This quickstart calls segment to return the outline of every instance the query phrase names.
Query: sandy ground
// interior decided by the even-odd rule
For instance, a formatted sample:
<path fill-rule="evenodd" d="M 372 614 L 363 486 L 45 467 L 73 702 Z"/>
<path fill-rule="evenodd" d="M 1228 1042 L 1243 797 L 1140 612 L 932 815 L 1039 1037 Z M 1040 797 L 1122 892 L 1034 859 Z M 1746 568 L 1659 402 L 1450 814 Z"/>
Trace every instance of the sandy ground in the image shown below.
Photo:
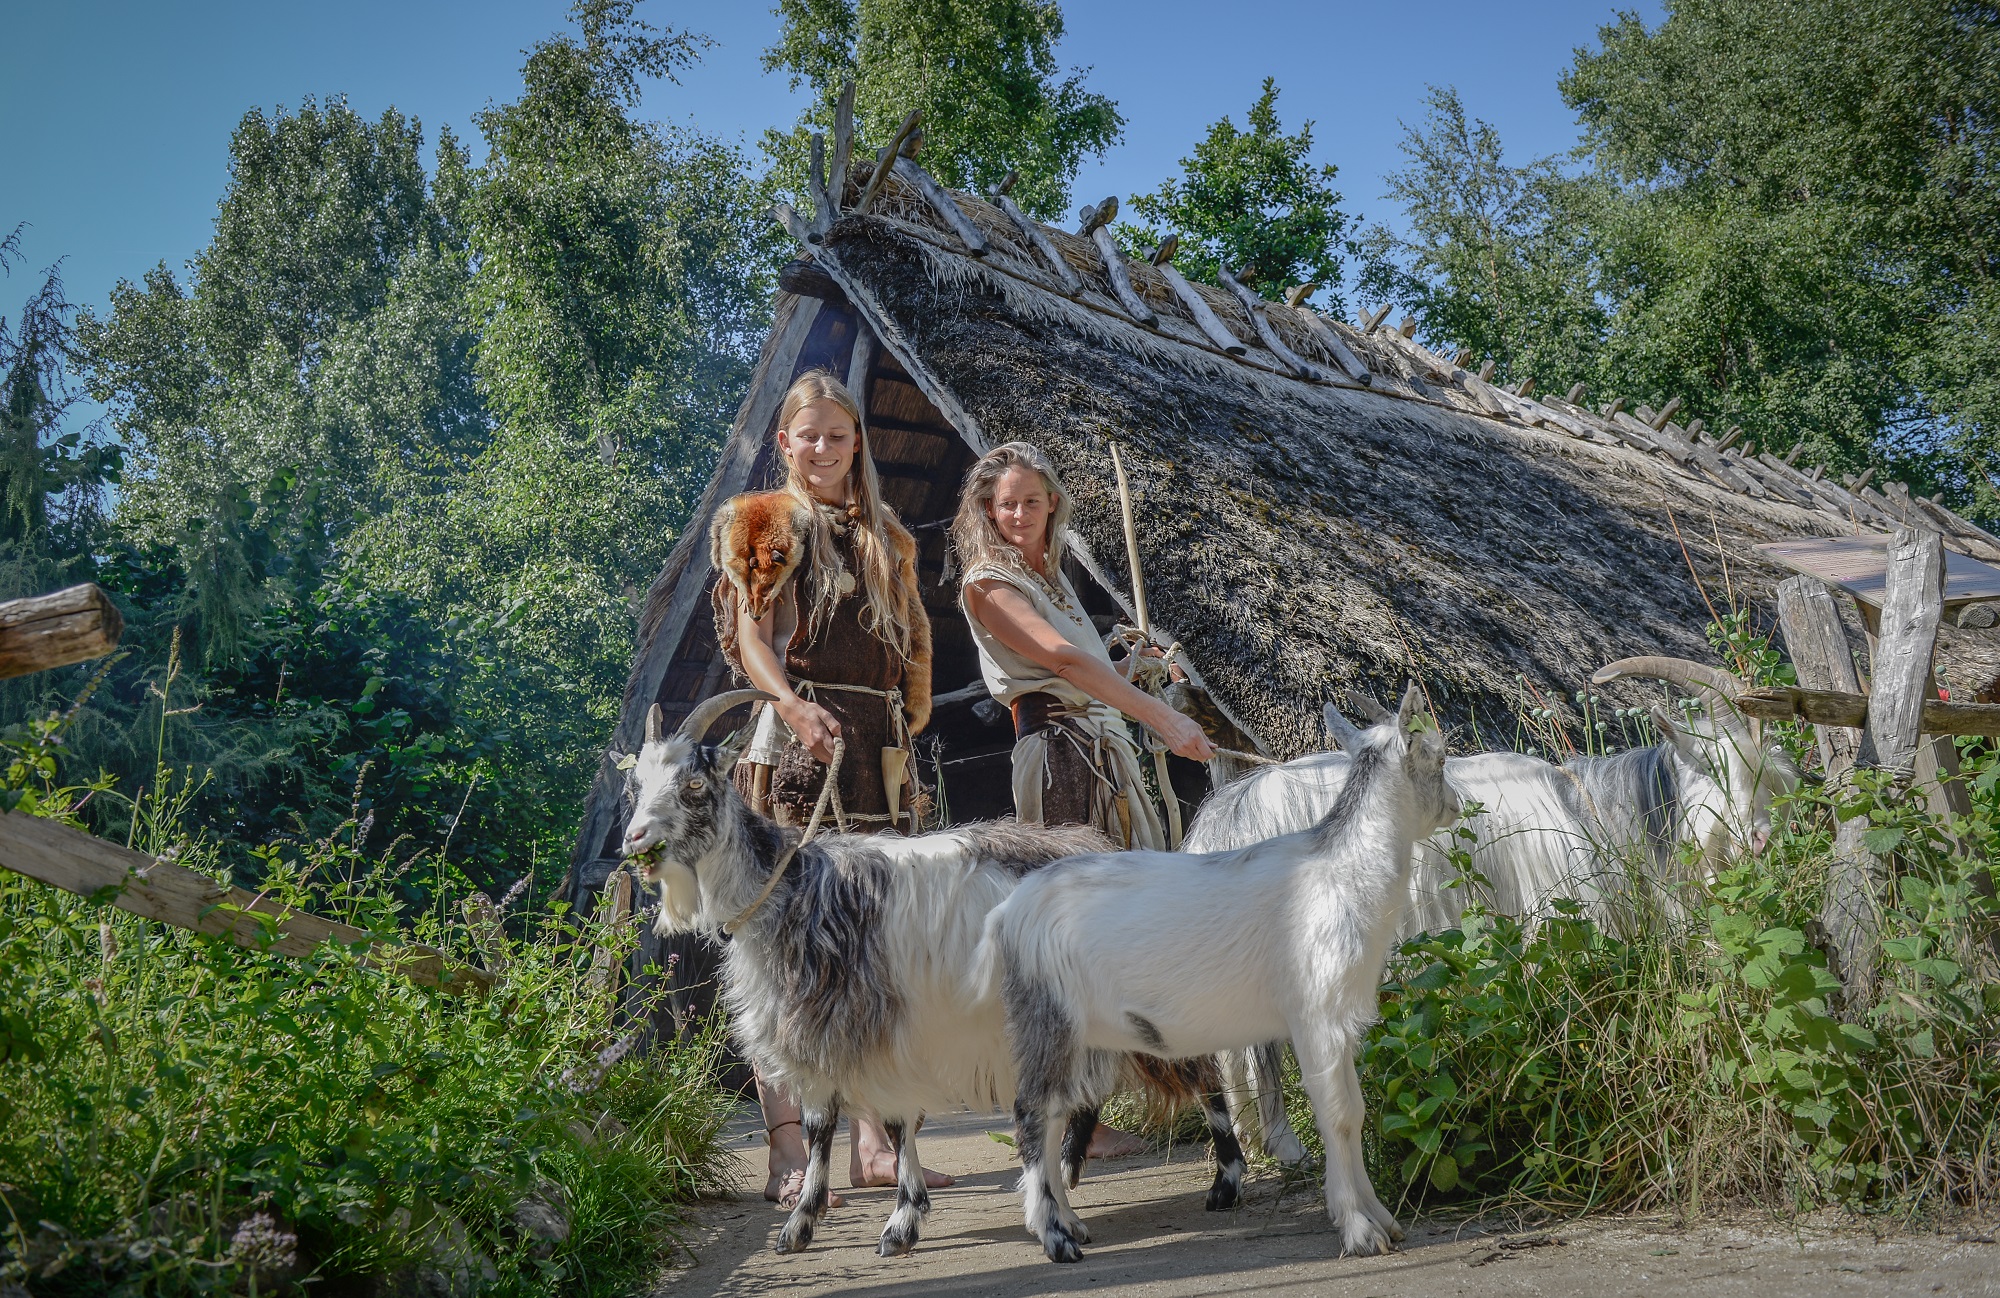
<path fill-rule="evenodd" d="M 1021 1224 L 1012 1151 L 986 1134 L 1008 1128 L 999 1116 L 959 1114 L 931 1118 L 920 1142 L 928 1165 L 957 1175 L 958 1186 L 935 1193 L 923 1240 L 911 1256 L 885 1260 L 875 1254 L 876 1239 L 893 1205 L 893 1190 L 845 1190 L 848 1206 L 828 1213 L 809 1252 L 784 1258 L 770 1251 L 783 1215 L 761 1199 L 765 1150 L 753 1115 L 731 1125 L 729 1142 L 738 1166 L 739 1197 L 703 1206 L 685 1240 L 695 1260 L 663 1275 L 653 1298 L 741 1295 L 974 1298 L 1079 1293 L 1137 1298 L 1304 1294 L 1359 1298 L 1449 1298 L 1453 1295 L 1755 1295 L 1759 1298 L 1826 1298 L 1854 1294 L 2000 1295 L 2000 1222 L 1963 1223 L 1940 1232 L 1875 1234 L 1864 1225 L 1834 1230 L 1754 1221 L 1679 1227 L 1664 1219 L 1594 1218 L 1550 1228 L 1512 1229 L 1506 1224 L 1404 1220 L 1410 1238 L 1387 1258 L 1342 1258 L 1314 1187 L 1286 1183 L 1274 1169 L 1253 1169 L 1245 1206 L 1231 1213 L 1206 1214 L 1201 1199 L 1211 1176 L 1205 1150 L 1194 1147 L 1091 1165 L 1073 1201 L 1094 1234 L 1082 1263 L 1060 1267 L 1046 1261 Z M 846 1139 L 839 1142 L 835 1184 L 846 1186 Z"/>

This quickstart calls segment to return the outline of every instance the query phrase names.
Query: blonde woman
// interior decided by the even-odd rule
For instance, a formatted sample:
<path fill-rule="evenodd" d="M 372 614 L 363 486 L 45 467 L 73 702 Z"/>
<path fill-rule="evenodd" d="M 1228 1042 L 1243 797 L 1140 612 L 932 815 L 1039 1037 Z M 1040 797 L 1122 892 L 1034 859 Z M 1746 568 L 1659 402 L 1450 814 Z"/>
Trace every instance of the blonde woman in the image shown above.
<path fill-rule="evenodd" d="M 1161 849 L 1167 846 L 1140 774 L 1139 755 L 1122 718 L 1131 716 L 1159 736 L 1173 753 L 1205 762 L 1215 750 L 1197 723 L 1131 684 L 1109 655 L 1061 569 L 1070 504 L 1045 453 L 1025 442 L 1012 442 L 990 450 L 970 469 L 951 531 L 963 572 L 960 602 L 975 639 L 985 683 L 996 700 L 1010 707 L 1014 717 L 1013 788 L 1017 817 L 1030 823 L 1092 825 L 1127 847 Z M 1144 1147 L 1137 1138 L 1100 1125 L 1092 1140 L 1089 1157 L 1116 1157 Z"/>
<path fill-rule="evenodd" d="M 837 738 L 845 743 L 837 784 L 846 821 L 856 832 L 897 829 L 910 823 L 900 785 L 910 735 L 922 729 L 930 712 L 930 626 L 916 585 L 916 543 L 882 499 L 860 409 L 843 384 L 826 371 L 810 371 L 794 381 L 780 408 L 776 442 L 787 471 L 782 492 L 735 498 L 721 511 L 713 538 L 720 575 L 714 593 L 719 641 L 735 672 L 776 700 L 761 710 L 734 779 L 753 807 L 785 824 L 804 825 L 825 781 Z M 764 1196 L 789 1208 L 801 1190 L 807 1158 L 797 1103 L 758 1080 L 770 1141 L 770 1179 Z M 896 1184 L 895 1151 L 873 1118 L 852 1116 L 851 1180 L 856 1187 Z M 950 1185 L 952 1178 L 926 1172 L 931 1187 Z"/>

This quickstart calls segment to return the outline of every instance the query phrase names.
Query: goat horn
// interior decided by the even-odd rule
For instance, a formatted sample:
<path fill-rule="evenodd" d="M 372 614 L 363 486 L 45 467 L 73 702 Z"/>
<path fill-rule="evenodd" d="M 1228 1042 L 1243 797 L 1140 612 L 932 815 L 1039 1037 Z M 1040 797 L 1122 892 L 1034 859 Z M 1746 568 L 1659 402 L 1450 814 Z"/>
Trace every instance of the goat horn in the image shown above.
<path fill-rule="evenodd" d="M 1690 689 L 1703 689 L 1714 693 L 1733 708 L 1737 696 L 1748 692 L 1749 686 L 1738 677 L 1721 668 L 1680 658 L 1661 656 L 1637 656 L 1619 660 L 1600 669 L 1592 677 L 1592 683 L 1600 685 L 1625 677 L 1641 677 L 1662 680 Z"/>
<path fill-rule="evenodd" d="M 644 742 L 649 743 L 658 742 L 663 736 L 663 716 L 661 707 L 657 702 L 650 706 L 646 716 L 644 730 Z"/>
<path fill-rule="evenodd" d="M 708 732 L 724 713 L 746 702 L 773 700 L 774 696 L 757 689 L 740 689 L 723 693 L 705 700 L 695 708 L 681 725 L 678 732 L 681 736 L 699 742 L 705 739 Z"/>

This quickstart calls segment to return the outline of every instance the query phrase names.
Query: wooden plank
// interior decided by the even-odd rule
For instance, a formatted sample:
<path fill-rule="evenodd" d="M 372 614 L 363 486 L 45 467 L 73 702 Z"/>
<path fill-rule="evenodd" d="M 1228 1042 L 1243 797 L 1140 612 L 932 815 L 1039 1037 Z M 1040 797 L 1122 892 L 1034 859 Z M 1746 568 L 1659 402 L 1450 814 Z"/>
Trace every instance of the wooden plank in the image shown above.
<path fill-rule="evenodd" d="M 996 186 L 989 196 L 991 201 L 1010 219 L 1035 253 L 1054 274 L 1064 293 L 1073 297 L 1083 292 L 1085 286 L 1073 267 L 1048 238 L 1040 225 L 1028 217 L 1000 187 Z"/>
<path fill-rule="evenodd" d="M 1878 532 L 1842 537 L 1815 537 L 1757 544 L 1754 549 L 1783 566 L 1830 583 L 1873 609 L 1885 606 L 1892 537 Z M 2000 569 L 1952 550 L 1943 556 L 1945 579 L 1942 609 L 1950 612 L 1965 604 L 2000 598 Z"/>
<path fill-rule="evenodd" d="M 1866 724 L 1869 695 L 1855 691 L 1797 687 L 1776 687 L 1751 691 L 1738 699 L 1745 715 L 1768 721 L 1804 720 L 1819 726 L 1857 729 Z M 1968 735 L 2000 737 L 2000 705 L 1954 703 L 1933 698 L 1923 703 L 1919 725 L 1921 733 L 1932 735 Z M 1787 644 L 1791 643 L 1791 631 L 1787 628 Z M 1789 582 L 1811 579 L 1793 578 Z"/>
<path fill-rule="evenodd" d="M 632 912 L 634 879 L 631 870 L 621 866 L 615 869 L 601 891 L 599 903 L 593 914 L 606 929 L 605 938 L 611 937 L 611 931 L 624 922 Z M 589 983 L 598 991 L 610 991 L 616 965 L 614 948 L 609 941 L 600 940 L 593 953 L 592 968 L 588 976 Z"/>
<path fill-rule="evenodd" d="M 952 196 L 930 174 L 909 158 L 897 157 L 893 164 L 896 176 L 918 189 L 930 207 L 942 217 L 963 245 L 968 256 L 982 259 L 989 255 L 990 247 L 976 225 L 968 218 Z"/>
<path fill-rule="evenodd" d="M 1169 260 L 1155 263 L 1179 299 L 1188 309 L 1203 333 L 1217 346 L 1233 356 L 1242 356 L 1247 350 L 1247 345 L 1231 332 L 1202 297 Z"/>
<path fill-rule="evenodd" d="M 148 919 L 207 934 L 223 936 L 240 946 L 297 958 L 310 957 L 323 943 L 370 944 L 367 962 L 392 969 L 417 982 L 455 992 L 486 989 L 495 979 L 488 972 L 449 962 L 441 952 L 425 946 L 384 944 L 363 930 L 280 905 L 269 898 L 221 882 L 190 868 L 138 852 L 48 819 L 16 812 L 0 815 L 0 866 L 84 897 L 102 897 L 116 907 Z"/>
<path fill-rule="evenodd" d="M 1760 691 L 1757 697 L 1783 694 L 1784 716 L 1753 713 L 1768 719 L 1789 719 L 1799 715 L 1815 721 L 1822 768 L 1827 779 L 1834 780 L 1853 767 L 1860 750 L 1859 722 L 1865 720 L 1866 700 L 1860 692 L 1860 681 L 1832 592 L 1825 583 L 1809 576 L 1795 576 L 1780 583 L 1777 592 L 1778 615 L 1786 646 L 1803 688 L 1790 691 Z M 1802 697 L 1810 692 L 1816 700 L 1808 706 Z M 1832 719 L 1834 712 L 1853 721 Z M 1825 720 L 1810 715 L 1817 710 Z"/>
<path fill-rule="evenodd" d="M 1236 297 L 1251 320 L 1265 348 L 1280 360 L 1296 377 L 1329 381 L 1325 372 L 1290 350 L 1279 337 L 1265 314 L 1266 303 L 1225 269 L 1218 266 L 1218 280 Z"/>
<path fill-rule="evenodd" d="M 86 583 L 49 593 L 0 603 L 0 678 L 11 678 L 104 656 L 116 648 L 123 629 L 122 617 L 108 595 L 95 584 Z"/>
<path fill-rule="evenodd" d="M 1889 543 L 1886 590 L 1881 606 L 1878 638 L 1871 664 L 1868 724 L 1862 754 L 1863 760 L 1906 777 L 1911 773 L 1926 699 L 1932 694 L 1931 660 L 1941 617 L 1945 567 L 1940 536 L 1929 530 L 1899 529 Z"/>

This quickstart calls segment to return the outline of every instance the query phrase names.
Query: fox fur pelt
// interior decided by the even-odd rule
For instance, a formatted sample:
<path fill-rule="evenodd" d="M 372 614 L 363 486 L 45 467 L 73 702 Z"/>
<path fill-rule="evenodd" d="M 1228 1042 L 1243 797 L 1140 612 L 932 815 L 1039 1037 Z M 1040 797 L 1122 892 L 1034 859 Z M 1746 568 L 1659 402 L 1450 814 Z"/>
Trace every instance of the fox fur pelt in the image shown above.
<path fill-rule="evenodd" d="M 737 637 L 737 613 L 746 607 L 756 620 L 768 615 L 775 599 L 804 567 L 812 539 L 812 508 L 787 491 L 737 494 L 720 507 L 710 528 L 711 562 L 722 575 L 712 594 L 719 646 L 739 677 L 743 676 Z M 885 504 L 882 510 L 886 533 L 897 555 L 900 593 L 906 602 L 903 611 L 911 630 L 902 688 L 909 731 L 917 734 L 927 723 L 931 712 L 932 634 L 918 584 L 915 539 Z"/>

